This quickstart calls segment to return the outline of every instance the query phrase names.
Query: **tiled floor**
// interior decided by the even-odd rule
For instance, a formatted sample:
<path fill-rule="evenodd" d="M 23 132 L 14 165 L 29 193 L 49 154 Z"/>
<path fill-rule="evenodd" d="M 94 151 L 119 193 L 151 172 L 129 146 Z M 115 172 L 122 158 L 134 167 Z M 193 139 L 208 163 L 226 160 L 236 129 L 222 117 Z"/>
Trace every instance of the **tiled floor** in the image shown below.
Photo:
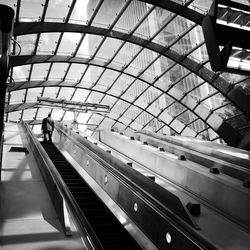
<path fill-rule="evenodd" d="M 45 250 L 68 249 L 72 250 L 85 249 L 84 245 L 75 229 L 73 229 L 73 237 L 66 237 L 64 234 L 56 213 L 51 201 L 47 190 L 42 178 L 36 162 L 31 152 L 27 153 L 23 152 L 10 152 L 10 147 L 28 147 L 26 139 L 21 129 L 17 124 L 7 124 L 5 128 L 4 137 L 3 157 L 0 190 L 0 250 L 23 250 Z"/>

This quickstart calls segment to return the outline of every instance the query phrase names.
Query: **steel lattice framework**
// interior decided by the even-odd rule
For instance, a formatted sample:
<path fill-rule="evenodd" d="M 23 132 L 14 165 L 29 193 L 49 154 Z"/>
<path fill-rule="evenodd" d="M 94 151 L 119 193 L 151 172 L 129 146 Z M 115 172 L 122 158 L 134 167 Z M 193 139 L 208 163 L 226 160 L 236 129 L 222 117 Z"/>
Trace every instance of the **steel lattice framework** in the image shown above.
<path fill-rule="evenodd" d="M 210 140 L 222 139 L 230 145 L 237 146 L 250 128 L 249 122 L 250 112 L 249 106 L 250 100 L 246 88 L 250 77 L 211 71 L 200 26 L 204 16 L 211 5 L 211 1 L 192 0 L 186 1 L 168 1 L 105 0 L 85 1 L 85 7 L 80 0 L 69 0 L 59 3 L 46 0 L 31 4 L 24 0 L 12 0 L 12 4 L 16 13 L 13 33 L 15 41 L 12 46 L 13 53 L 10 57 L 11 70 L 6 109 L 6 121 L 24 119 L 34 126 L 40 124 L 42 117 L 49 112 L 59 120 L 68 120 L 68 111 L 62 111 L 59 115 L 55 109 L 48 110 L 37 106 L 36 98 L 49 96 L 53 98 L 63 97 L 70 101 L 93 102 L 111 107 L 109 113 L 93 113 L 84 118 L 79 112 L 78 117 L 81 123 L 89 124 L 88 128 L 94 133 L 99 128 L 110 128 L 115 126 L 128 130 L 147 129 L 160 133 L 178 134 L 206 138 Z"/>

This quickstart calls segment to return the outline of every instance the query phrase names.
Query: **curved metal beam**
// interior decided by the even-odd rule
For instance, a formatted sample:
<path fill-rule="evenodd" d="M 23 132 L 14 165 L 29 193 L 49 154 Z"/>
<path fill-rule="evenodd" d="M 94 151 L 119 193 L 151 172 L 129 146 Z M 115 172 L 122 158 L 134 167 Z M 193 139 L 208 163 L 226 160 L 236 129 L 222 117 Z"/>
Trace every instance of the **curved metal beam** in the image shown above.
<path fill-rule="evenodd" d="M 217 114 L 211 113 L 209 109 L 205 105 L 199 104 L 201 105 L 196 106 L 195 110 L 202 114 L 206 121 L 209 126 L 230 145 L 237 146 L 241 139 L 241 135 L 233 128 L 228 124 L 221 119 Z M 51 86 L 50 87 L 58 86 L 62 81 L 34 81 L 28 82 L 22 81 L 24 82 L 16 82 L 16 85 L 13 87 L 8 89 L 8 91 L 12 91 L 22 89 Z M 131 105 L 136 107 L 145 112 L 153 116 L 154 118 L 159 119 L 167 126 L 172 129 L 175 130 L 172 126 L 167 123 L 167 118 L 165 122 L 164 116 L 160 118 L 153 113 L 155 112 L 150 112 L 133 103 L 129 101 L 128 102 L 129 98 L 126 99 L 121 97 L 118 98 L 117 96 L 98 90 L 91 89 L 86 87 L 86 88 L 79 86 L 79 88 L 101 93 L 121 100 Z M 195 106 L 195 102 L 192 98 L 188 98 L 184 101 L 186 105 L 191 107 Z M 177 89 L 173 89 L 176 95 L 181 97 L 182 93 Z M 65 87 L 75 87 L 70 83 L 64 82 L 63 85 Z M 23 109 L 23 106 L 15 106 L 19 109 Z M 10 112 L 7 108 L 6 112 Z M 11 110 L 12 112 L 17 110 Z"/>
<path fill-rule="evenodd" d="M 34 33 L 51 32 L 71 32 L 86 33 L 104 36 L 122 40 L 144 47 L 169 58 L 174 61 L 180 64 L 184 67 L 196 74 L 224 95 L 242 111 L 246 116 L 250 117 L 250 108 L 249 110 L 250 97 L 243 93 L 238 86 L 233 86 L 215 73 L 196 62 L 195 61 L 161 45 L 133 35 L 121 32 L 98 27 L 83 25 L 65 23 L 37 22 L 29 23 L 15 23 L 14 30 L 14 35 L 16 36 L 30 34 Z M 69 59 L 74 61 L 74 57 L 69 57 Z M 49 60 L 49 56 L 47 59 Z"/>
<path fill-rule="evenodd" d="M 5 111 L 7 113 L 13 112 L 26 110 L 29 109 L 36 108 L 36 106 L 40 103 L 38 102 L 33 102 L 29 103 L 20 103 L 12 104 L 8 105 L 8 106 Z M 135 129 L 132 126 L 125 124 L 117 119 L 111 117 L 107 114 L 104 114 L 106 115 L 97 112 L 96 114 L 104 117 L 108 116 L 108 120 L 109 119 L 115 122 L 115 123 L 119 123 L 125 126 L 126 127 L 131 128 L 133 130 Z M 130 121 L 131 121 L 131 119 L 125 116 L 125 120 L 126 119 Z M 143 127 L 143 125 L 136 123 L 142 127 Z M 145 112 L 150 114 L 149 112 L 145 111 Z M 177 133 L 174 129 L 170 127 L 172 129 Z M 166 123 L 165 126 L 167 126 L 169 127 Z M 152 114 L 151 114 L 152 116 L 154 115 Z"/>
<path fill-rule="evenodd" d="M 31 81 L 29 82 L 23 81 L 19 82 L 16 82 L 15 86 L 7 88 L 9 92 L 19 90 L 31 88 L 44 87 L 56 87 L 62 82 L 60 81 Z M 111 94 L 98 90 L 87 87 L 80 86 L 78 87 L 72 86 L 72 83 L 68 82 L 64 82 L 62 87 L 69 87 L 83 89 L 107 95 L 108 96 L 121 100 L 135 107 L 140 109 L 143 112 L 145 112 L 152 116 L 156 119 L 159 117 L 154 114 L 160 112 L 150 112 L 137 105 L 132 102 L 128 101 L 130 98 L 125 99 L 125 98 L 115 96 L 115 95 Z M 29 102 L 27 106 L 25 103 L 20 103 L 18 104 L 12 104 L 7 106 L 5 110 L 6 113 L 17 111 L 24 109 L 26 109 L 26 105 L 29 109 Z M 163 124 L 173 130 L 178 134 L 178 132 L 172 127 L 163 121 L 162 122 Z"/>

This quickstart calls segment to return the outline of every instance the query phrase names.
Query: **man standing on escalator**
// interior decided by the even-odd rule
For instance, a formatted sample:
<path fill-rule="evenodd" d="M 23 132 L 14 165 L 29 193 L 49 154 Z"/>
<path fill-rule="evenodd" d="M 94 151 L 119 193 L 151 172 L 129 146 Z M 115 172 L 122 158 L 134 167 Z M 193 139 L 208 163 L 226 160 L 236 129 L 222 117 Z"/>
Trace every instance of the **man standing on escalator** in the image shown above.
<path fill-rule="evenodd" d="M 54 122 L 52 118 L 51 119 L 51 114 L 48 114 L 48 117 L 44 118 L 42 122 L 42 131 L 44 135 L 44 142 L 47 142 L 47 134 L 48 136 L 48 140 L 51 144 L 52 142 L 52 135 L 54 128 Z"/>

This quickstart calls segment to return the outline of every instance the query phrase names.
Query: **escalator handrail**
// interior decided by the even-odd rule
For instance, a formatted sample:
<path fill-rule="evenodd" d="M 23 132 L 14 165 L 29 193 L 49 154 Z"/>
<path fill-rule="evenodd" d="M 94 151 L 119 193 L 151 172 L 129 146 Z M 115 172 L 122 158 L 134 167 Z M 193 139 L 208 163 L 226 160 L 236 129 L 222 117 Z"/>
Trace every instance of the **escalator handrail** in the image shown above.
<path fill-rule="evenodd" d="M 156 184 L 144 176 L 137 173 L 133 168 L 127 168 L 126 164 L 125 164 L 105 151 L 81 136 L 70 129 L 69 129 L 61 124 L 56 123 L 54 128 L 58 130 L 63 134 L 76 145 L 84 150 L 86 150 L 93 159 L 98 162 L 115 176 L 119 181 L 123 183 L 133 192 L 139 195 L 143 201 L 147 201 L 150 206 L 162 216 L 166 218 L 170 224 L 178 230 L 184 232 L 186 236 L 191 237 L 190 241 L 191 240 L 203 245 L 206 249 L 218 249 L 212 245 L 205 239 L 196 233 L 195 230 L 190 230 L 190 226 L 184 219 L 179 216 L 176 216 L 175 211 L 170 210 L 165 204 L 166 204 L 164 197 L 167 192 L 179 199 L 178 197 L 166 190 Z M 118 163 L 119 166 L 123 166 L 125 167 L 120 169 L 115 165 Z M 186 208 L 180 202 L 184 210 L 189 214 Z M 196 229 L 198 228 L 194 221 L 195 225 L 191 225 Z"/>
<path fill-rule="evenodd" d="M 77 227 L 84 235 L 88 234 L 90 241 L 91 239 L 91 244 L 88 246 L 95 249 L 104 249 L 94 232 L 86 218 L 82 212 L 62 178 L 56 169 L 53 163 L 42 146 L 37 139 L 34 134 L 29 127 L 25 122 L 21 121 L 21 124 L 25 130 L 29 140 L 29 141 L 33 151 L 34 147 L 37 151 L 44 164 L 44 166 L 48 171 L 60 194 L 66 203 L 71 212 L 71 214 L 74 218 L 74 221 Z M 85 241 L 87 244 L 89 243 Z"/>

